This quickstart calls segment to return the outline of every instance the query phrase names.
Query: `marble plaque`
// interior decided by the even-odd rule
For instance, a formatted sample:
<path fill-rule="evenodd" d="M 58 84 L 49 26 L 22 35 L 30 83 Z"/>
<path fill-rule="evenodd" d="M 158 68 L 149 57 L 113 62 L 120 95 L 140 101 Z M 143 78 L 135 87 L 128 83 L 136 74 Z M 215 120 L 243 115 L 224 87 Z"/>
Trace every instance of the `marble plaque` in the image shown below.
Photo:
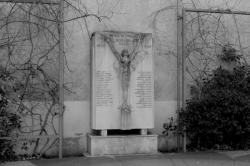
<path fill-rule="evenodd" d="M 153 63 L 152 40 L 152 35 L 147 33 L 114 32 L 95 32 L 92 38 L 91 52 L 92 68 L 91 66 L 92 75 L 92 101 L 91 103 L 92 129 L 130 129 L 153 128 L 154 124 L 154 90 Z"/>

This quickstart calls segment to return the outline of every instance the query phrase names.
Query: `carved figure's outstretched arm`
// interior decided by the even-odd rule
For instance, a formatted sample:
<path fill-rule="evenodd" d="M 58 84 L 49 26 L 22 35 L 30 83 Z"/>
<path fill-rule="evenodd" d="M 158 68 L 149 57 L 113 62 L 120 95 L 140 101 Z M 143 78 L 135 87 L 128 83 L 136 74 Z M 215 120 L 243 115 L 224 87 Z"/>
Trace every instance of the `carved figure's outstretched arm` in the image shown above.
<path fill-rule="evenodd" d="M 145 34 L 140 34 L 138 39 L 137 37 L 136 46 L 135 44 L 134 48 L 131 53 L 131 61 L 133 61 L 134 60 L 136 55 L 137 55 L 139 51 L 138 51 L 140 46 L 141 46 L 146 36 Z"/>
<path fill-rule="evenodd" d="M 114 46 L 114 42 L 112 38 L 107 36 L 108 35 L 102 34 L 101 34 L 104 38 L 104 40 L 109 46 L 112 52 L 117 59 L 120 64 L 121 57 L 119 53 Z"/>

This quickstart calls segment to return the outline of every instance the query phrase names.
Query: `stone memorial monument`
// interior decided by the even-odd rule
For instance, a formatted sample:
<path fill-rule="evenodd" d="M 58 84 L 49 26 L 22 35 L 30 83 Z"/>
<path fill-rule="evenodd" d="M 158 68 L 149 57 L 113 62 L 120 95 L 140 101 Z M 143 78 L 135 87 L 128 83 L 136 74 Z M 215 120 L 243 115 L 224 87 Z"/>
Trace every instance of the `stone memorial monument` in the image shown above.
<path fill-rule="evenodd" d="M 92 75 L 91 79 L 92 83 L 91 114 L 91 124 L 92 134 L 88 134 L 88 153 L 93 156 L 115 154 L 119 155 L 126 154 L 148 154 L 157 152 L 157 135 L 148 134 L 148 129 L 154 128 L 154 79 L 152 43 L 152 35 L 148 33 L 114 32 L 97 32 L 93 34 L 91 41 L 91 67 Z M 136 134 L 131 134 L 131 130 L 140 131 Z"/>

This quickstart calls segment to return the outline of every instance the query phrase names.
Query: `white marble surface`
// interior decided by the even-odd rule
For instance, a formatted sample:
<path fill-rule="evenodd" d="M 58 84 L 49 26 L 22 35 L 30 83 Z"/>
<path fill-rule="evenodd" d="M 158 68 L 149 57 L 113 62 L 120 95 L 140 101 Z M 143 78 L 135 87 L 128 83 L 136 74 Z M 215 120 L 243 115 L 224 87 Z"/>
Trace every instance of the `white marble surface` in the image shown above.
<path fill-rule="evenodd" d="M 119 107 L 122 105 L 123 100 L 122 96 L 121 75 L 119 72 L 119 63 L 108 45 L 101 37 L 100 33 L 95 33 L 92 46 L 92 129 L 121 129 L 121 121 L 124 116 Z M 130 70 L 131 72 L 128 93 L 128 103 L 131 107 L 131 112 L 127 113 L 126 117 L 127 129 L 144 128 L 154 128 L 154 78 L 152 44 L 152 38 L 151 34 L 145 34 L 146 36 L 141 48 L 138 48 L 138 54 L 136 54 L 134 61 L 131 61 L 131 67 L 132 65 L 136 68 Z M 137 34 L 133 33 L 112 32 L 107 34 L 114 34 L 114 45 L 119 53 L 124 49 L 128 49 L 131 53 L 136 45 L 132 42 Z"/>

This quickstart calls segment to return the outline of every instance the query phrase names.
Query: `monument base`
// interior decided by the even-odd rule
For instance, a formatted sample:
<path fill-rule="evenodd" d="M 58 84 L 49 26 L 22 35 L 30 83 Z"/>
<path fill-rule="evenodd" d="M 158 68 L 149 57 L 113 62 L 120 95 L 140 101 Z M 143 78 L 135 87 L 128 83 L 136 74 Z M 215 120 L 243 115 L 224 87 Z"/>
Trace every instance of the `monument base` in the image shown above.
<path fill-rule="evenodd" d="M 122 155 L 141 154 L 156 154 L 158 145 L 157 142 L 157 135 L 127 135 L 103 136 L 99 136 L 88 134 L 87 138 L 88 144 L 88 152 L 90 156 L 94 156 L 113 155 Z"/>

